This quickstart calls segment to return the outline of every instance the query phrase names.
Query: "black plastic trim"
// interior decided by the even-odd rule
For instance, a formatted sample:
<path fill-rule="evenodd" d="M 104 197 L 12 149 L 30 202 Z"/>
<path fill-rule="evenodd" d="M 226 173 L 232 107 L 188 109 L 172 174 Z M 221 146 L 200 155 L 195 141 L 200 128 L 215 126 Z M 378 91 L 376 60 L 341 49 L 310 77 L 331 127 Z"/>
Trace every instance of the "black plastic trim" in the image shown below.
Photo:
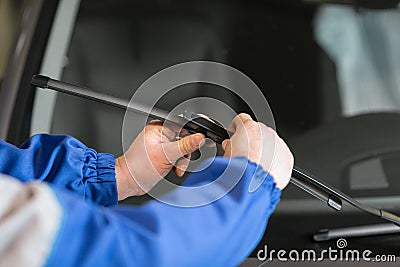
<path fill-rule="evenodd" d="M 30 44 L 26 56 L 18 64 L 10 65 L 0 93 L 0 104 L 2 111 L 0 122 L 0 137 L 11 143 L 18 145 L 28 138 L 30 134 L 30 127 L 33 104 L 36 88 L 30 84 L 32 75 L 39 72 L 40 70 L 48 39 L 52 26 L 59 1 L 57 0 L 44 0 L 41 5 L 40 10 L 36 16 L 36 23 L 33 34 L 31 36 L 31 40 L 27 40 Z M 12 75 L 16 71 L 12 68 L 23 68 L 19 69 L 20 75 Z M 29 8 L 38 8 L 32 4 Z"/>

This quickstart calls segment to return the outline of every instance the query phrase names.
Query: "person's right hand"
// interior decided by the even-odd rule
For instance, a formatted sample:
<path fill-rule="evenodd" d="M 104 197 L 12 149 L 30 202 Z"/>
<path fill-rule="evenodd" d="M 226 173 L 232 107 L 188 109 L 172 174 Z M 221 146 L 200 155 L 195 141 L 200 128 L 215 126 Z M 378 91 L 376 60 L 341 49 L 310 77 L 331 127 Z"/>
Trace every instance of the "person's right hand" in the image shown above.
<path fill-rule="evenodd" d="M 231 138 L 223 141 L 222 146 L 225 152 L 223 156 L 228 157 L 240 156 L 247 157 L 249 160 L 258 164 L 273 177 L 277 187 L 282 190 L 286 187 L 289 182 L 293 168 L 294 160 L 293 156 L 285 142 L 281 139 L 273 129 L 266 126 L 265 124 L 254 121 L 249 114 L 241 113 L 234 118 L 228 129 L 229 131 L 234 133 Z"/>

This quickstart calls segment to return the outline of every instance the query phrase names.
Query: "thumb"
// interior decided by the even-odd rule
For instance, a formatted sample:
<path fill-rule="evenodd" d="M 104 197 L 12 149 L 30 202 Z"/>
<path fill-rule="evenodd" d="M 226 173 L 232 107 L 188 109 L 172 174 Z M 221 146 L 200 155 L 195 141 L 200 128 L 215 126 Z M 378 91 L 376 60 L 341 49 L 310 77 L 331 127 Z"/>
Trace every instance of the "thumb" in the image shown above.
<path fill-rule="evenodd" d="M 221 145 L 223 150 L 225 151 L 227 148 L 227 147 L 230 143 L 231 142 L 230 139 L 225 139 L 222 143 Z"/>
<path fill-rule="evenodd" d="M 202 145 L 204 144 L 203 140 L 205 140 L 205 136 L 201 133 L 197 133 L 192 135 L 186 136 L 178 141 L 166 143 L 163 143 L 164 152 L 169 160 L 171 161 L 175 161 L 182 157 L 195 151 Z"/>

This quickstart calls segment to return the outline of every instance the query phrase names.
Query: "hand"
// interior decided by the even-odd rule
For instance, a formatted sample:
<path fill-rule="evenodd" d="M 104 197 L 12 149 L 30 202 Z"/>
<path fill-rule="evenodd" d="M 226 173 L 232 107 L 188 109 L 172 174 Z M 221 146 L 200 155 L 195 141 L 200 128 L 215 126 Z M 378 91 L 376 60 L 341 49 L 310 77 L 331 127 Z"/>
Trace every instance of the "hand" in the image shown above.
<path fill-rule="evenodd" d="M 177 141 L 176 140 L 178 133 L 171 128 L 162 125 L 162 121 L 151 121 L 144 129 L 134 141 L 124 155 L 116 159 L 116 176 L 119 200 L 127 198 L 125 197 L 143 195 L 149 191 L 164 177 L 173 169 L 175 173 L 179 176 L 183 175 L 189 163 L 191 153 L 198 149 L 204 144 L 205 136 L 201 134 L 188 135 Z"/>
<path fill-rule="evenodd" d="M 247 157 L 249 160 L 258 164 L 273 177 L 277 187 L 282 190 L 286 187 L 289 182 L 294 162 L 293 156 L 285 142 L 279 137 L 275 131 L 264 124 L 255 121 L 247 114 L 242 113 L 236 116 L 228 128 L 229 131 L 234 133 L 231 138 L 223 141 L 222 146 L 225 152 L 223 156 L 227 157 L 240 156 Z"/>

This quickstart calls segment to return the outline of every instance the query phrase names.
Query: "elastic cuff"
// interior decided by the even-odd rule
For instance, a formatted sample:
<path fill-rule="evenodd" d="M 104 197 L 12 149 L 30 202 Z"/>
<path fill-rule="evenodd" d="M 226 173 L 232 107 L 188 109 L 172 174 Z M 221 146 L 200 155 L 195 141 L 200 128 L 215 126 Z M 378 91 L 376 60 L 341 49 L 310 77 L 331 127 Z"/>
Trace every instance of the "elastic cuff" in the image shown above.
<path fill-rule="evenodd" d="M 269 217 L 275 209 L 280 200 L 281 193 L 280 189 L 276 187 L 276 184 L 273 176 L 268 172 L 263 169 L 261 165 L 258 164 L 247 159 L 251 167 L 252 173 L 252 178 L 249 184 L 249 192 L 258 193 L 256 191 L 265 192 L 265 191 L 270 192 L 269 197 L 269 201 L 270 205 L 266 212 L 266 216 Z M 264 189 L 260 191 L 260 187 Z"/>
<path fill-rule="evenodd" d="M 270 210 L 269 208 L 267 213 L 268 217 L 275 209 L 276 205 L 279 203 L 281 194 L 281 190 L 280 189 L 276 187 L 276 184 L 273 176 L 267 172 L 259 165 L 253 162 L 250 163 L 257 165 L 256 171 L 255 172 L 254 179 L 258 180 L 262 180 L 262 187 L 266 187 L 270 193 Z"/>
<path fill-rule="evenodd" d="M 109 154 L 102 153 L 98 153 L 94 150 L 89 148 L 85 152 L 84 158 L 83 177 L 83 182 L 85 186 L 85 198 L 91 200 L 96 203 L 105 206 L 117 205 L 118 201 L 118 194 L 116 185 L 115 170 L 115 159 L 113 155 Z"/>

